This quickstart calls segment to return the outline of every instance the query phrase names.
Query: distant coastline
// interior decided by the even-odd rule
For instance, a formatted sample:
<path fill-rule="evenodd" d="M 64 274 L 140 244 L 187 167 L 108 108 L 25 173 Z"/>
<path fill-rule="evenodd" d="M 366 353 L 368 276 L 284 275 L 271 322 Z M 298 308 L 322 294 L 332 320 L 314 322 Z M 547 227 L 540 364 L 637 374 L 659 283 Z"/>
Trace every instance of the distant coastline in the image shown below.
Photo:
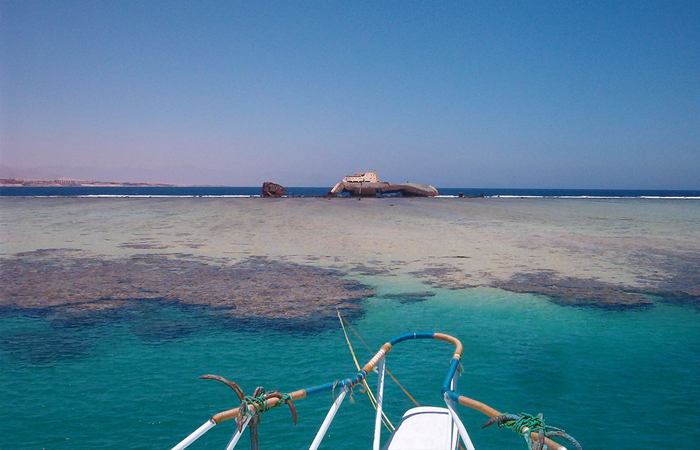
<path fill-rule="evenodd" d="M 173 187 L 178 186 L 173 184 L 134 182 L 114 182 L 96 181 L 74 180 L 59 179 L 55 180 L 40 180 L 26 179 L 4 178 L 0 178 L 0 186 L 15 187 L 59 187 L 63 186 L 68 187 L 151 187 Z"/>

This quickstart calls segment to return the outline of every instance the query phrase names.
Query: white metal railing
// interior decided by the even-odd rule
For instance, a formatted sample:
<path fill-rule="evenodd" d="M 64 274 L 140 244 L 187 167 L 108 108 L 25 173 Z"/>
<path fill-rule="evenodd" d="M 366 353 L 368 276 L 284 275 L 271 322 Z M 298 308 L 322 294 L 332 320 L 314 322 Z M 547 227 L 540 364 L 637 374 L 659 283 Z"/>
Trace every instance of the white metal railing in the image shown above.
<path fill-rule="evenodd" d="M 349 389 L 348 387 L 344 387 L 332 405 L 327 414 L 311 445 L 309 450 L 317 450 L 337 412 Z"/>
<path fill-rule="evenodd" d="M 377 366 L 378 372 L 378 380 L 376 401 L 377 399 L 374 434 L 373 450 L 380 450 L 380 443 L 382 420 L 383 394 L 384 388 L 385 360 L 383 357 Z"/>
<path fill-rule="evenodd" d="M 338 393 L 312 443 L 308 450 L 318 450 L 341 404 L 352 387 L 366 381 L 367 374 L 376 369 L 378 373 L 377 398 L 373 445 L 373 450 L 380 450 L 381 442 L 381 429 L 386 366 L 385 357 L 394 345 L 407 340 L 422 339 L 435 339 L 451 343 L 456 347 L 442 386 L 443 397 L 450 415 L 452 426 L 457 427 L 458 437 L 454 435 L 454 427 L 451 432 L 457 442 L 450 441 L 450 445 L 457 444 L 461 438 L 467 450 L 474 450 L 473 444 L 455 409 L 456 404 L 472 408 L 492 418 L 500 416 L 500 412 L 487 405 L 456 393 L 456 383 L 463 345 L 454 337 L 441 333 L 407 333 L 396 337 L 383 345 L 380 349 L 355 376 L 345 379 L 291 392 L 283 395 L 275 391 L 276 395 L 269 395 L 264 398 L 266 408 L 273 408 L 285 403 L 289 404 L 294 419 L 296 420 L 296 414 L 291 401 L 301 399 L 313 394 L 332 391 Z M 238 417 L 240 422 L 239 409 L 235 408 L 216 414 L 171 450 L 183 450 L 213 427 L 222 421 Z M 235 432 L 226 446 L 226 450 L 232 450 L 239 441 L 243 430 L 257 413 L 263 411 L 260 406 L 249 404 L 249 412 L 240 429 Z M 552 450 L 566 448 L 546 438 L 546 443 Z M 570 436 L 566 435 L 565 438 L 578 445 Z M 537 435 L 531 433 L 532 438 L 537 439 Z"/>

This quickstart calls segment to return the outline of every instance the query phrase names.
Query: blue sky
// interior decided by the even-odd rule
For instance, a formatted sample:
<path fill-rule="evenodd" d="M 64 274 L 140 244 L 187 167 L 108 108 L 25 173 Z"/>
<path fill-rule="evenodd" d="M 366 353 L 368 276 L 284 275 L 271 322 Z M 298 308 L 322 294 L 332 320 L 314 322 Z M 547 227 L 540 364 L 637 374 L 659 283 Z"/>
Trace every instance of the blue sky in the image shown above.
<path fill-rule="evenodd" d="M 381 180 L 422 182 L 444 187 L 700 189 L 700 1 L 350 1 L 264 2 L 242 1 L 0 1 L 0 175 L 127 181 L 256 186 L 269 179 L 287 186 L 329 186 L 346 174 L 376 169 Z"/>

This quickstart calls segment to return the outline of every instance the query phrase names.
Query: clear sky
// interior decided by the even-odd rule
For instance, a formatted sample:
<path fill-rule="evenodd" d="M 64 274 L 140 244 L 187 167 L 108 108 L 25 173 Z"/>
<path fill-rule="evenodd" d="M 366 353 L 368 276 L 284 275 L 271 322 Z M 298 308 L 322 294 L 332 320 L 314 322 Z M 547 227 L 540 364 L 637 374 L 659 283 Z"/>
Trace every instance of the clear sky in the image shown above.
<path fill-rule="evenodd" d="M 487 1 L 156 1 L 0 0 L 0 161 L 2 175 L 247 186 L 273 181 L 289 186 L 330 186 L 347 174 L 377 169 L 380 180 L 425 182 L 440 187 L 700 189 L 700 1 Z"/>

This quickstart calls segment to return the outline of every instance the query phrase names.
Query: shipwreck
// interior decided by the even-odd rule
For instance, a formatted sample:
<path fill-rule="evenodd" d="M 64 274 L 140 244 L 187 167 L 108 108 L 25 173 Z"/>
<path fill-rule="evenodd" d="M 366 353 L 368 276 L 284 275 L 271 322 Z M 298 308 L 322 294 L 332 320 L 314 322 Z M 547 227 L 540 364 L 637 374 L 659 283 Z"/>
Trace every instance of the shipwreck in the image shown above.
<path fill-rule="evenodd" d="M 347 192 L 352 196 L 372 197 L 387 194 L 416 197 L 430 197 L 438 195 L 438 191 L 434 186 L 409 182 L 397 184 L 398 183 L 379 182 L 376 172 L 372 172 L 358 173 L 346 176 L 331 189 L 329 190 L 328 195 L 331 196 Z"/>

